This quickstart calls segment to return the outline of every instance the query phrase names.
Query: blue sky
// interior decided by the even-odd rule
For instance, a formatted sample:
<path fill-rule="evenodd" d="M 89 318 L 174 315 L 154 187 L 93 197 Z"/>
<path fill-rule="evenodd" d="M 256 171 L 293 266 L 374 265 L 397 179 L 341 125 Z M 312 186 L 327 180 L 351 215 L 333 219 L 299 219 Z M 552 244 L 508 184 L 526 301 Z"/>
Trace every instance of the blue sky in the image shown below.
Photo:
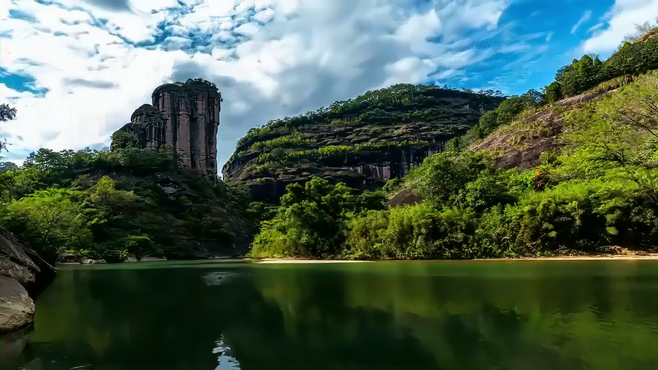
<path fill-rule="evenodd" d="M 294 115 L 358 95 L 366 91 L 398 83 L 434 82 L 456 87 L 500 89 L 511 95 L 547 85 L 561 66 L 586 53 L 595 53 L 606 59 L 626 36 L 635 32 L 635 26 L 658 18 L 658 0 L 220 0 L 0 0 L 0 103 L 7 102 L 18 108 L 17 120 L 0 125 L 0 135 L 13 144 L 7 158 L 18 163 L 31 151 L 45 146 L 56 150 L 107 147 L 111 133 L 127 122 L 133 110 L 149 100 L 152 90 L 161 83 L 199 77 L 215 82 L 224 96 L 218 142 L 218 161 L 221 166 L 233 152 L 235 141 L 249 129 L 277 118 Z"/>

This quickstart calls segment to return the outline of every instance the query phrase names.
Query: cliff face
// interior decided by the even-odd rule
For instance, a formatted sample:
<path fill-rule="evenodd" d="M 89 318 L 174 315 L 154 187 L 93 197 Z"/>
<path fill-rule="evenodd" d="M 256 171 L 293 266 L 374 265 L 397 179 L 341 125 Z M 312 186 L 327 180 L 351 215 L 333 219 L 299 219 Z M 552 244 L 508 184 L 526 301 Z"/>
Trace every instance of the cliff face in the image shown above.
<path fill-rule="evenodd" d="M 173 149 L 173 160 L 177 167 L 194 171 L 203 176 L 216 177 L 217 173 L 216 148 L 216 139 L 219 122 L 220 104 L 222 100 L 221 95 L 214 84 L 201 80 L 189 80 L 184 83 L 165 84 L 155 89 L 152 95 L 152 105 L 145 104 L 138 108 L 131 116 L 131 122 L 119 130 L 134 135 L 138 147 L 156 150 L 167 146 Z"/>
<path fill-rule="evenodd" d="M 482 114 L 497 107 L 504 98 L 482 94 L 438 88 L 433 86 L 397 85 L 389 88 L 370 92 L 351 100 L 335 103 L 330 107 L 307 113 L 300 116 L 272 122 L 261 128 L 253 129 L 238 143 L 236 152 L 223 168 L 224 180 L 249 186 L 254 199 L 276 203 L 288 184 L 307 181 L 313 176 L 319 176 L 334 182 L 344 182 L 349 186 L 360 189 L 371 189 L 381 187 L 390 179 L 403 176 L 413 167 L 420 165 L 425 158 L 435 153 L 443 151 L 448 140 L 465 132 L 477 123 Z"/>

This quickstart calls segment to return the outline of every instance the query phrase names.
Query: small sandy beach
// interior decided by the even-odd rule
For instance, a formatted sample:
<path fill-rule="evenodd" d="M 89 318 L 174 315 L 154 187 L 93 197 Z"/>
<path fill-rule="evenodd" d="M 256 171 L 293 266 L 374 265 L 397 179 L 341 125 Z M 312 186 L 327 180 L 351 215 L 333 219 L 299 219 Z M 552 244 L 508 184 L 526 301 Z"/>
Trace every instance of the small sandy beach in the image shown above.
<path fill-rule="evenodd" d="M 377 261 L 355 260 L 320 260 L 298 259 L 294 259 L 284 258 L 280 259 L 274 258 L 267 258 L 265 259 L 251 260 L 258 263 L 274 263 L 278 264 L 287 263 L 366 263 L 375 262 Z"/>
<path fill-rule="evenodd" d="M 639 254 L 603 254 L 579 255 L 567 256 L 569 255 L 546 257 L 526 257 L 504 258 L 495 258 L 473 259 L 469 261 L 525 261 L 523 260 L 533 261 L 586 261 L 609 260 L 658 260 L 658 253 L 643 253 Z M 250 260 L 257 263 L 282 264 L 306 264 L 329 263 L 370 263 L 375 262 L 394 261 L 392 260 L 317 260 L 305 259 L 283 258 L 279 259 L 275 258 L 266 258 Z M 412 260 L 403 260 L 406 261 L 414 261 Z M 450 261 L 448 260 L 439 260 L 442 261 Z M 458 260 L 461 261 L 467 261 L 469 260 Z"/>

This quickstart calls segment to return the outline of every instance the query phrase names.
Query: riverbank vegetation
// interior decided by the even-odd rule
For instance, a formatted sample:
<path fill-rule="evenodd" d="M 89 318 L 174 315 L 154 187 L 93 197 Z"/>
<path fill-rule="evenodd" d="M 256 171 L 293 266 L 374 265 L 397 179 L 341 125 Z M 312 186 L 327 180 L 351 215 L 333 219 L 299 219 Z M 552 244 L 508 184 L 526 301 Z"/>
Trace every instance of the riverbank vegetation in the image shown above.
<path fill-rule="evenodd" d="M 652 249 L 658 244 L 658 72 L 658 38 L 652 37 L 637 43 L 626 43 L 605 63 L 588 55 L 559 71 L 554 82 L 540 93 L 534 91 L 506 100 L 495 110 L 484 115 L 478 124 L 463 137 L 452 141 L 445 152 L 428 157 L 421 166 L 411 170 L 401 183 L 388 188 L 402 188 L 423 199 L 422 203 L 385 209 L 381 193 L 372 193 L 371 202 L 358 202 L 359 195 L 350 193 L 342 184 L 332 185 L 315 178 L 304 187 L 291 184 L 273 218 L 263 222 L 261 231 L 254 241 L 251 255 L 255 257 L 289 257 L 367 259 L 462 258 L 533 256 L 594 251 L 603 246 L 616 245 L 636 249 Z M 514 125 L 533 125 L 532 116 L 547 111 L 558 117 L 563 126 L 555 147 L 541 154 L 541 163 L 528 170 L 504 169 L 497 165 L 494 153 L 470 150 L 471 144 Z M 578 104 L 560 105 L 562 99 L 599 89 L 595 99 Z"/>
<path fill-rule="evenodd" d="M 169 153 L 128 147 L 109 150 L 56 151 L 41 149 L 30 155 L 22 166 L 0 174 L 0 227 L 16 234 L 52 263 L 60 253 L 68 252 L 91 258 L 104 259 L 109 262 L 124 260 L 128 254 L 174 258 L 193 258 L 216 253 L 235 254 L 234 244 L 237 239 L 244 244 L 248 243 L 250 227 L 248 220 L 246 194 L 236 189 L 229 189 L 220 181 L 213 183 L 196 175 L 175 171 Z"/>

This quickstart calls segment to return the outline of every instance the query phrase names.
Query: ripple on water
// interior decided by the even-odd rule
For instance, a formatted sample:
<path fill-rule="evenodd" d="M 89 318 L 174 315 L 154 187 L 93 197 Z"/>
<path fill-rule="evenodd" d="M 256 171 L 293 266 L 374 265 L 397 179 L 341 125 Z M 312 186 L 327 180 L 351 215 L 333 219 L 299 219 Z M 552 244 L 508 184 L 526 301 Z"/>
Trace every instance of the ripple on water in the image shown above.
<path fill-rule="evenodd" d="M 240 274 L 235 273 L 225 272 L 214 272 L 203 275 L 203 278 L 207 286 L 216 286 L 227 283 L 227 282 L 232 280 L 236 278 Z"/>

